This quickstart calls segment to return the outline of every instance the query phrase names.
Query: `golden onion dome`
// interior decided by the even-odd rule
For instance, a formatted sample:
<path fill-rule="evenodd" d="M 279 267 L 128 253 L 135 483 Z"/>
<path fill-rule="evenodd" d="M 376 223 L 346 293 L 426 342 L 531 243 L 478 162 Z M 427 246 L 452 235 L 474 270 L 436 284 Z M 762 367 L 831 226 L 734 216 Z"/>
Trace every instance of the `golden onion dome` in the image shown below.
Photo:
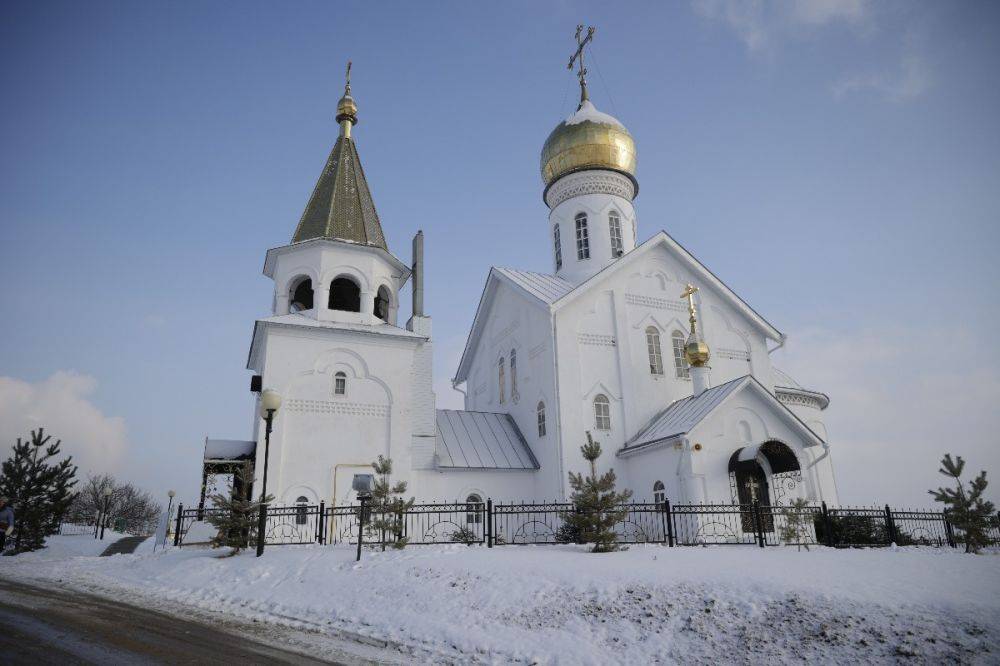
<path fill-rule="evenodd" d="M 636 159 L 635 143 L 629 132 L 617 119 L 596 109 L 589 99 L 584 99 L 575 113 L 561 123 L 551 132 L 544 145 L 541 156 L 541 174 L 546 188 L 564 175 L 586 169 L 607 169 L 622 173 L 630 178 L 638 191 L 638 185 L 635 179 Z"/>
<path fill-rule="evenodd" d="M 689 365 L 693 367 L 701 367 L 706 366 L 710 358 L 710 351 L 706 342 L 695 337 L 689 337 L 685 345 L 684 351 L 685 357 Z"/>
<path fill-rule="evenodd" d="M 337 114 L 336 119 L 339 124 L 346 120 L 350 120 L 355 126 L 358 122 L 357 117 L 358 108 L 350 93 L 349 87 L 342 98 L 338 101 L 337 108 Z"/>

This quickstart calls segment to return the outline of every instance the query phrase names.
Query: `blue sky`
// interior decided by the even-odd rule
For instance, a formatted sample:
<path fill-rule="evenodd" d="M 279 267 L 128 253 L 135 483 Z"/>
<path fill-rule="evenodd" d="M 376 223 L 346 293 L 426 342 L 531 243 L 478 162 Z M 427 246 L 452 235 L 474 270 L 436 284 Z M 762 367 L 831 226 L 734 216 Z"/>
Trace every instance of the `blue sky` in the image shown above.
<path fill-rule="evenodd" d="M 590 77 L 593 102 L 625 123 L 637 140 L 639 238 L 666 229 L 791 339 L 774 360 L 804 384 L 831 394 L 828 422 L 844 499 L 922 504 L 944 450 L 964 454 L 972 467 L 1000 474 L 997 345 L 1000 224 L 1000 39 L 1000 8 L 991 3 L 836 2 L 750 3 L 710 0 L 691 3 L 291 4 L 4 3 L 0 8 L 0 306 L 6 318 L 0 343 L 0 435 L 5 441 L 39 423 L 50 425 L 87 468 L 129 476 L 158 494 L 173 486 L 189 498 L 196 490 L 203 437 L 248 437 L 252 416 L 245 362 L 253 320 L 269 311 L 272 285 L 260 273 L 266 248 L 287 244 L 338 130 L 333 118 L 347 58 L 352 58 L 360 121 L 355 136 L 391 249 L 408 262 L 410 236 L 422 227 L 427 243 L 427 310 L 435 319 L 438 403 L 454 407 L 460 398 L 447 392 L 489 265 L 551 269 L 538 157 L 547 132 L 574 108 L 575 80 L 565 68 L 578 21 L 598 26 Z"/>

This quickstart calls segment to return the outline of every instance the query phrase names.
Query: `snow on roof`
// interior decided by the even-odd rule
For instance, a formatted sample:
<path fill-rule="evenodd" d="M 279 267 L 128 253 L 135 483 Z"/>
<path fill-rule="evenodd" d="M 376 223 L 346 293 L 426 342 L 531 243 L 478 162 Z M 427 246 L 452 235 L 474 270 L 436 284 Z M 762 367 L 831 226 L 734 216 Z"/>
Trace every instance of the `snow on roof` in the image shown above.
<path fill-rule="evenodd" d="M 510 280 L 537 298 L 550 304 L 569 293 L 574 288 L 573 284 L 562 278 L 553 275 L 507 268 L 493 267 L 497 272 Z"/>
<path fill-rule="evenodd" d="M 253 457 L 256 449 L 256 441 L 221 439 L 212 439 L 206 438 L 205 445 L 204 460 L 235 460 Z"/>
<path fill-rule="evenodd" d="M 387 323 L 382 323 L 377 325 L 361 324 L 320 320 L 298 313 L 291 313 L 283 315 L 274 315 L 257 321 L 263 323 L 285 325 L 353 331 L 405 337 L 426 338 L 424 336 Z"/>
<path fill-rule="evenodd" d="M 465 469 L 486 469 L 531 470 L 539 469 L 539 465 L 523 436 L 510 416 L 506 414 L 457 410 L 436 410 L 438 468 Z"/>
<path fill-rule="evenodd" d="M 578 109 L 565 120 L 565 125 L 573 125 L 588 121 L 601 124 L 605 124 L 614 126 L 620 129 L 625 130 L 624 126 L 615 118 L 608 114 L 598 111 L 589 100 L 585 100 Z"/>
<path fill-rule="evenodd" d="M 730 394 L 742 385 L 747 378 L 741 377 L 715 387 L 709 388 L 697 396 L 692 396 L 675 401 L 658 415 L 630 441 L 626 443 L 623 451 L 636 448 L 685 434 L 691 430 Z"/>

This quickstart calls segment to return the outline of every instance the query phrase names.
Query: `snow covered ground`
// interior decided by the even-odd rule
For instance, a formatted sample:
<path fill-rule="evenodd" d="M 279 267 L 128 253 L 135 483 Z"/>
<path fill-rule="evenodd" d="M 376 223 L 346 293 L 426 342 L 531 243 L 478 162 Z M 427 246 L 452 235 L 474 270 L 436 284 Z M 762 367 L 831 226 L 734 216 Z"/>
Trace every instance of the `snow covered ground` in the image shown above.
<path fill-rule="evenodd" d="M 835 663 L 906 660 L 916 663 L 999 663 L 1000 654 L 1000 555 L 972 556 L 948 549 L 814 550 L 745 547 L 670 548 L 635 545 L 625 552 L 595 555 L 577 546 L 512 547 L 414 546 L 400 552 L 367 553 L 358 565 L 350 547 L 271 547 L 260 560 L 251 553 L 220 559 L 217 551 L 192 547 L 103 558 L 55 555 L 60 548 L 0 560 L 0 575 L 67 584 L 148 605 L 193 609 L 324 633 L 346 632 L 403 645 L 402 661 L 568 664 L 764 662 L 808 660 Z"/>

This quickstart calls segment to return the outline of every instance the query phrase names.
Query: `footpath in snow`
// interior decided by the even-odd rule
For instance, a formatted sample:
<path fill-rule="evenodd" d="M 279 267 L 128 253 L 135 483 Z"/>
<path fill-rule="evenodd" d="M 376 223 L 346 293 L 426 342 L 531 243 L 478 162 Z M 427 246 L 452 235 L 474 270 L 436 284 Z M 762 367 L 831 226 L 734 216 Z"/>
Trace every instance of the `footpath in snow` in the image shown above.
<path fill-rule="evenodd" d="M 55 537 L 51 549 L 0 560 L 0 575 L 73 586 L 144 605 L 177 607 L 181 604 L 211 613 L 326 633 L 346 632 L 406 646 L 403 661 L 566 664 L 770 662 L 806 660 L 837 663 L 906 660 L 916 663 L 999 663 L 1000 651 L 1000 555 L 972 556 L 948 549 L 836 550 L 821 548 L 798 552 L 794 548 L 633 546 L 625 552 L 595 555 L 578 546 L 412 546 L 403 551 L 367 552 L 358 564 L 350 547 L 309 546 L 271 547 L 260 560 L 249 553 L 219 559 L 219 552 L 195 547 L 151 553 L 151 540 L 135 554 L 102 558 L 74 555 L 60 543 L 80 537 Z"/>

